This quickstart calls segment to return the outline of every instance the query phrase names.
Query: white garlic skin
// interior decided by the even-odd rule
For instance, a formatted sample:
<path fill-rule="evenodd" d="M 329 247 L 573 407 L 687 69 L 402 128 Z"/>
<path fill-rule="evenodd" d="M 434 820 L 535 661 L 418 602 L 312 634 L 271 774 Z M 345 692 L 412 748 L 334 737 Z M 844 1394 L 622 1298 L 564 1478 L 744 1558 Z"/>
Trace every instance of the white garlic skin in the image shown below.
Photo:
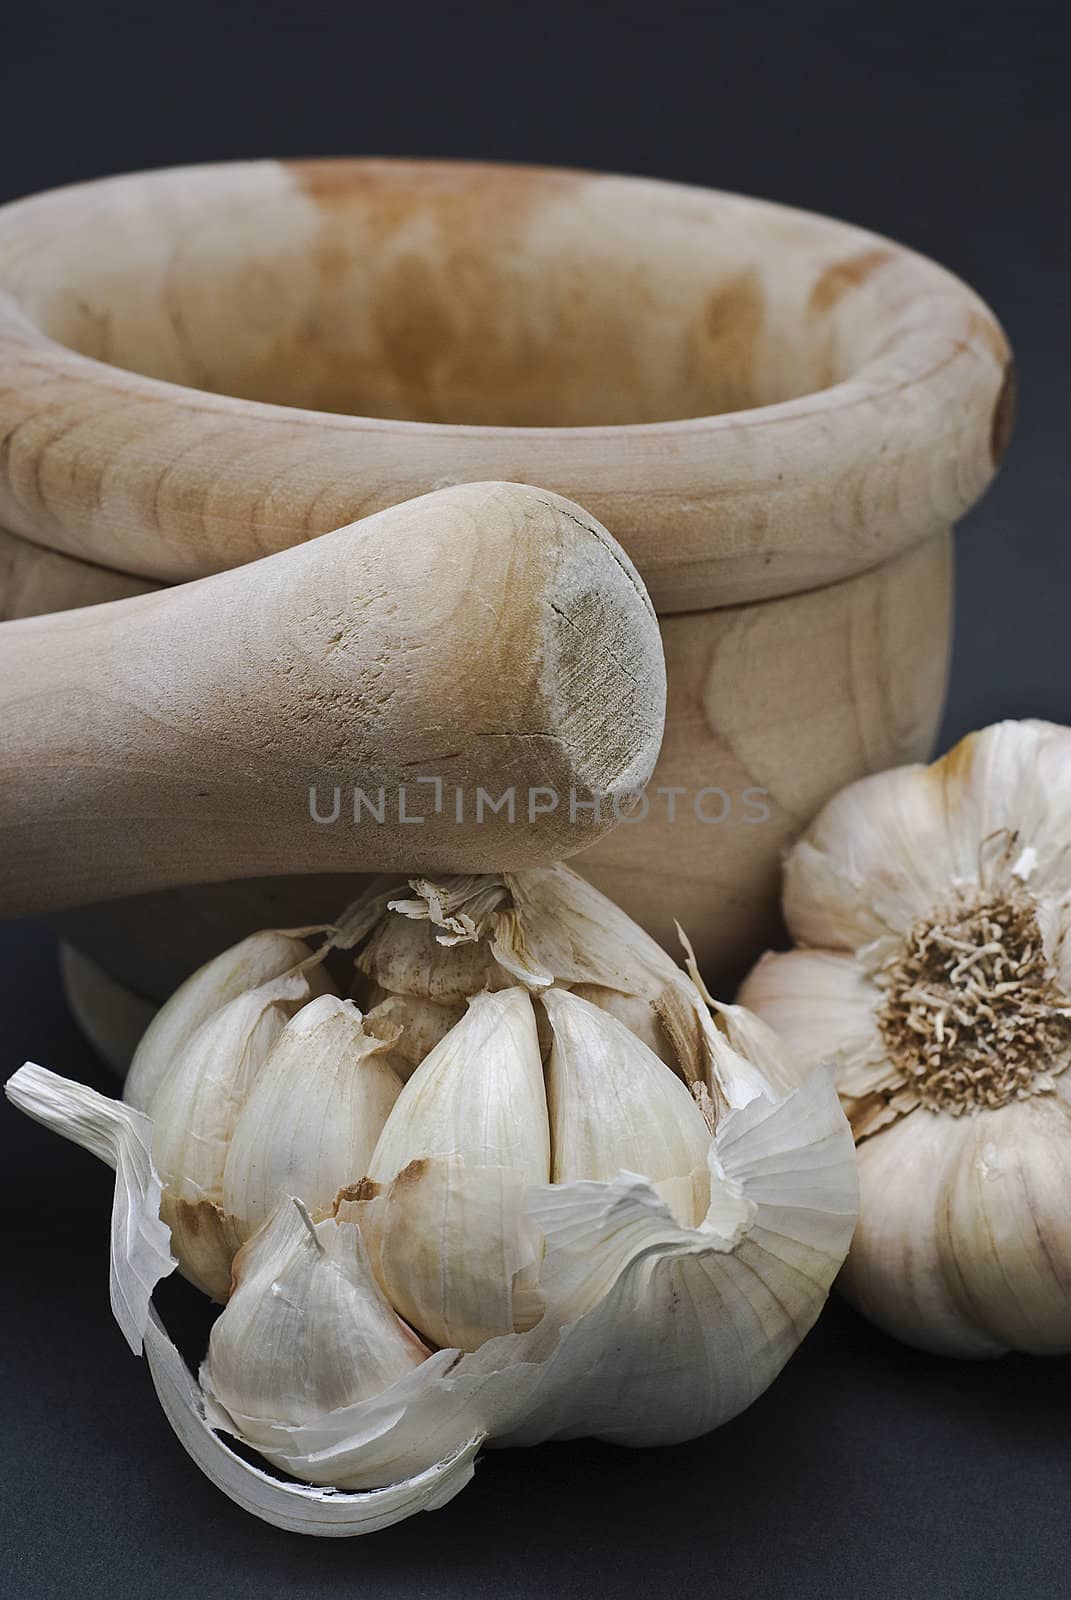
<path fill-rule="evenodd" d="M 686 1228 L 700 1225 L 709 1204 L 708 1158 L 712 1134 L 694 1098 L 680 1079 L 618 1018 L 570 991 L 550 989 L 540 999 L 550 1018 L 553 1038 L 546 1074 L 553 1149 L 551 1180 L 558 1184 L 586 1178 L 608 1181 L 622 1171 L 634 1171 L 648 1178 Z"/>
<path fill-rule="evenodd" d="M 367 1173 L 370 1156 L 403 1086 L 390 1064 L 387 1045 L 365 1031 L 362 1016 L 353 1003 L 328 994 L 307 1002 L 285 1025 L 256 1074 L 239 1112 L 227 1146 L 223 1185 L 223 1208 L 240 1242 L 249 1238 L 271 1215 L 284 1196 L 298 1195 L 316 1222 L 329 1214 L 341 1188 L 359 1181 Z"/>
<path fill-rule="evenodd" d="M 772 1025 L 804 1070 L 821 1060 L 832 1061 L 843 1103 L 856 1130 L 861 1190 L 861 1219 L 838 1285 L 863 1314 L 908 1344 L 949 1356 L 992 1357 L 1006 1353 L 1067 1354 L 1071 1343 L 1071 1028 L 1063 1045 L 1061 1015 L 1071 1013 L 1071 731 L 1041 722 L 997 724 L 965 739 L 939 762 L 862 779 L 829 803 L 786 861 L 785 913 L 799 949 L 763 957 L 744 983 L 740 1000 Z M 961 935 L 965 919 L 998 914 L 1032 916 L 1037 930 L 1013 948 L 998 939 L 987 948 L 1005 964 L 993 971 L 1026 1006 L 1039 994 L 1016 979 L 1040 949 L 1045 957 L 1046 1032 L 1024 1021 L 1026 1080 L 1019 1089 L 978 1090 L 978 1099 L 922 1101 L 929 1078 L 905 1073 L 891 1048 L 886 1009 L 900 963 L 922 927 L 954 940 L 947 963 L 953 1006 L 941 1019 L 924 983 L 922 1036 L 928 1048 L 973 1004 L 970 974 L 986 956 Z M 975 986 L 984 998 L 995 982 L 986 970 Z M 979 1011 L 978 1038 L 994 1027 Z"/>
<path fill-rule="evenodd" d="M 375 1282 L 357 1228 L 329 1220 L 316 1225 L 298 1201 L 286 1200 L 237 1256 L 234 1265 L 234 1289 L 224 1310 L 213 1326 L 204 1372 L 206 1386 L 240 1425 L 247 1440 L 271 1455 L 280 1429 L 308 1424 L 339 1407 L 352 1405 L 379 1393 L 420 1365 L 430 1352 L 397 1317 Z"/>
<path fill-rule="evenodd" d="M 268 930 L 223 953 L 182 986 L 161 1010 L 139 1048 L 140 1073 L 129 1099 L 156 1085 L 148 1108 L 153 1121 L 153 1156 L 164 1186 L 161 1208 L 183 1273 L 217 1301 L 227 1300 L 235 1251 L 269 1218 L 281 1197 L 294 1192 L 318 1219 L 329 1213 L 340 1189 L 360 1179 L 402 1083 L 391 1065 L 390 1044 L 368 1033 L 355 1006 L 331 994 L 322 969 L 303 940 Z"/>
<path fill-rule="evenodd" d="M 300 938 L 273 930 L 261 930 L 250 935 L 200 967 L 162 1005 L 139 1042 L 124 1083 L 123 1096 L 126 1103 L 148 1113 L 158 1087 L 187 1042 L 200 1025 L 230 1001 L 311 959 L 311 948 Z M 329 991 L 330 985 L 320 969 L 312 968 L 307 972 L 311 995 Z"/>
<path fill-rule="evenodd" d="M 539 1307 L 532 1298 L 537 1277 L 537 1245 L 521 1217 L 521 1195 L 526 1186 L 550 1181 L 550 1135 L 535 1017 L 527 990 L 516 986 L 474 996 L 464 1017 L 427 1056 L 403 1088 L 369 1161 L 369 1200 L 359 1213 L 376 1273 L 396 1308 L 426 1337 L 438 1345 L 468 1349 L 538 1319 Z"/>

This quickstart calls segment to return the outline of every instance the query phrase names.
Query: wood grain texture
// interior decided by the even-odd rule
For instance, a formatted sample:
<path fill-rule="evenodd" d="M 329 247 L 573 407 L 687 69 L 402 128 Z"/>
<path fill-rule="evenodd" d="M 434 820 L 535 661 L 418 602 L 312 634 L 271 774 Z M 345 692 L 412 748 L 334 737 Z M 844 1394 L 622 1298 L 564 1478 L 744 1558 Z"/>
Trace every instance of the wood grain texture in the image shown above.
<path fill-rule="evenodd" d="M 605 530 L 568 501 L 513 483 L 445 489 L 261 562 L 169 590 L 0 626 L 0 908 L 10 915 L 172 885 L 270 873 L 353 869 L 483 871 L 567 856 L 613 825 L 612 803 L 647 781 L 664 726 L 665 677 L 657 620 L 634 568 Z M 340 791 L 336 822 L 313 821 L 308 795 L 315 785 L 319 815 L 331 817 L 333 789 Z M 572 810 L 572 795 L 604 795 L 601 812 Z M 514 789 L 515 813 L 479 807 Z M 352 815 L 355 789 L 381 808 Z M 535 815 L 527 807 L 531 789 L 553 797 Z M 441 794 L 416 782 L 425 775 L 442 783 Z"/>
<path fill-rule="evenodd" d="M 646 820 L 628 822 L 574 859 L 574 864 L 671 950 L 676 949 L 675 919 L 686 928 L 709 980 L 728 989 L 778 933 L 781 854 L 830 795 L 859 775 L 930 756 L 943 702 L 951 624 L 951 541 L 944 535 L 875 571 L 806 595 L 662 620 L 669 684 L 665 738 L 649 791 L 651 810 Z M 71 910 L 55 919 L 63 934 L 132 988 L 162 999 L 200 963 L 258 927 L 298 925 L 328 917 L 360 891 L 365 879 L 319 876 L 188 887 Z M 729 799 L 729 811 L 721 822 L 698 820 L 695 797 L 715 788 Z M 716 818 L 725 807 L 721 796 L 708 792 L 699 803 L 704 817 Z M 761 822 L 747 793 L 760 788 L 770 815 Z M 672 824 L 661 788 L 681 790 Z"/>
<path fill-rule="evenodd" d="M 232 164 L 104 180 L 0 208 L 0 525 L 0 604 L 10 615 L 97 598 L 100 586 L 183 580 L 255 560 L 428 489 L 475 478 L 526 479 L 570 495 L 609 524 L 640 568 L 661 614 L 669 676 L 669 724 L 654 786 L 688 790 L 671 825 L 664 800 L 580 857 L 580 865 L 666 943 L 679 915 L 715 981 L 742 971 L 774 929 L 779 852 L 831 792 L 864 772 L 929 753 L 943 695 L 949 626 L 948 527 L 983 490 L 1005 450 L 1014 414 L 1014 377 L 1005 336 L 985 306 L 959 280 L 894 244 L 848 225 L 748 199 L 659 182 L 528 168 L 379 160 Z M 356 885 L 319 874 L 175 888 L 63 913 L 73 940 L 145 994 L 163 995 L 197 962 L 251 928 L 329 915 Z M 721 824 L 699 822 L 691 808 L 703 788 L 729 794 L 731 813 Z M 748 789 L 769 790 L 769 820 L 744 821 Z"/>
<path fill-rule="evenodd" d="M 48 549 L 0 529 L 0 622 L 92 605 L 150 592 L 161 586 L 154 581 L 122 573 Z"/>
<path fill-rule="evenodd" d="M 577 857 L 577 868 L 633 915 L 668 949 L 677 949 L 675 920 L 686 929 L 711 980 L 724 986 L 740 977 L 754 953 L 777 941 L 781 855 L 831 795 L 863 774 L 930 757 L 944 701 L 952 623 L 952 549 L 949 535 L 930 540 L 879 569 L 824 589 L 754 605 L 662 620 L 669 686 L 666 733 L 651 789 L 652 809 L 647 821 L 628 823 Z M 683 788 L 672 824 L 658 787 Z"/>
<path fill-rule="evenodd" d="M 984 490 L 1007 439 L 1012 394 L 1007 342 L 990 312 L 962 283 L 931 263 L 857 228 L 758 201 L 661 182 L 524 168 L 400 161 L 264 162 L 169 170 L 77 186 L 0 208 L 0 524 L 27 540 L 145 578 L 181 580 L 253 560 L 443 484 L 490 477 L 540 483 L 576 499 L 611 528 L 635 560 L 661 613 L 738 603 L 837 582 L 947 528 Z"/>

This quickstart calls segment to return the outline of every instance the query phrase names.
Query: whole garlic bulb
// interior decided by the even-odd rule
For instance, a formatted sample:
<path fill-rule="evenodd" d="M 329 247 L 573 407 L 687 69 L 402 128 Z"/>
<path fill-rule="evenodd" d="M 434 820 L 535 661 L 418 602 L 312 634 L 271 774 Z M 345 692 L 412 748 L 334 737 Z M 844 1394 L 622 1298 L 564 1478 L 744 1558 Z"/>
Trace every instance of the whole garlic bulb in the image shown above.
<path fill-rule="evenodd" d="M 172 1061 L 159 1067 L 148 1115 L 27 1065 L 6 1086 L 16 1104 L 113 1163 L 117 1172 L 112 1301 L 131 1344 L 144 1344 L 162 1402 L 185 1447 L 223 1489 L 268 1520 L 313 1531 L 359 1532 L 442 1502 L 465 1482 L 481 1441 L 524 1444 L 585 1434 L 636 1445 L 692 1438 L 736 1414 L 771 1382 L 818 1315 L 855 1226 L 857 1187 L 851 1136 L 828 1072 L 800 1077 L 768 1028 L 737 1006 L 710 1006 L 697 984 L 601 894 L 564 868 L 375 887 L 340 919 L 319 951 L 227 998 L 191 1030 L 167 1012 L 188 1004 L 181 990 L 163 1010 L 156 1035 L 181 1040 Z M 148 1293 L 167 1267 L 158 1230 L 162 1215 L 185 1271 L 225 1302 L 196 1386 L 148 1305 Z M 319 956 L 357 947 L 359 1002 L 304 993 Z M 249 1444 L 296 1482 L 280 1483 L 229 1450 L 225 1433 Z"/>
<path fill-rule="evenodd" d="M 1035 721 L 1001 723 L 969 736 L 934 765 L 904 768 L 861 780 L 831 800 L 787 858 L 784 895 L 785 919 L 800 949 L 763 957 L 742 987 L 740 1000 L 772 1024 L 803 1065 L 829 1059 L 858 1144 L 862 1216 L 840 1284 L 859 1310 L 908 1343 L 955 1356 L 995 1356 L 1010 1350 L 1053 1354 L 1071 1349 L 1071 730 Z"/>

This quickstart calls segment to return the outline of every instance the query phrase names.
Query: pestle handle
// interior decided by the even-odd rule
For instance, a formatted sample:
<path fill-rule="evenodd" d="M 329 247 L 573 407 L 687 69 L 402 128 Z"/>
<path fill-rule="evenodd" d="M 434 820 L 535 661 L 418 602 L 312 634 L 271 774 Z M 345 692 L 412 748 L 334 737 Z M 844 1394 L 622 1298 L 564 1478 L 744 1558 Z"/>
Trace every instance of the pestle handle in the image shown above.
<path fill-rule="evenodd" d="M 558 495 L 515 483 L 479 483 L 443 489 L 246 566 L 160 592 L 0 625 L 0 915 L 25 914 L 176 885 L 264 875 L 340 871 L 486 871 L 548 863 L 576 852 L 607 831 L 652 772 L 662 735 L 666 684 L 658 625 L 642 582 L 620 547 L 587 513 Z"/>

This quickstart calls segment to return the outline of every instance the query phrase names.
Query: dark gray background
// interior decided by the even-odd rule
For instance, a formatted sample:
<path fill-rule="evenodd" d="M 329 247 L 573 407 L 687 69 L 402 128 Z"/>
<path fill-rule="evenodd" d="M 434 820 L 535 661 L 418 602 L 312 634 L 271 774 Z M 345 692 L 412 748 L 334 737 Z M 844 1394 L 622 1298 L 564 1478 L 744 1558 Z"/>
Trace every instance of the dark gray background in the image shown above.
<path fill-rule="evenodd" d="M 215 6 L 30 6 L 0 25 L 0 198 L 133 167 L 261 154 L 441 154 L 566 163 L 708 183 L 827 211 L 900 238 L 966 276 L 1002 315 L 1021 363 L 1021 422 L 1003 476 L 961 530 L 957 650 L 942 743 L 999 716 L 1040 715 L 1071 722 L 1071 690 L 1064 662 L 1071 591 L 1067 504 L 1070 20 L 1062 4 L 940 4 L 654 5 L 641 12 L 604 4 L 307 6 L 220 2 Z M 108 1314 L 105 1260 L 110 1179 L 101 1166 L 0 1107 L 4 1316 L 0 1468 L 4 1480 L 0 1588 L 15 1597 L 70 1595 L 480 1597 L 681 1594 L 875 1600 L 1067 1595 L 1071 1548 L 1071 1372 L 1068 1362 L 951 1363 L 914 1354 L 875 1333 L 835 1302 L 773 1390 L 720 1434 L 673 1450 L 628 1453 L 586 1443 L 486 1456 L 474 1484 L 446 1509 L 362 1541 L 312 1542 L 259 1525 L 225 1502 L 184 1456 Z M 109 1087 L 62 1007 L 50 937 L 29 924 L 0 927 L 3 1075 L 27 1057 Z M 196 1294 L 169 1283 L 165 1303 L 194 1357 L 207 1325 Z"/>

